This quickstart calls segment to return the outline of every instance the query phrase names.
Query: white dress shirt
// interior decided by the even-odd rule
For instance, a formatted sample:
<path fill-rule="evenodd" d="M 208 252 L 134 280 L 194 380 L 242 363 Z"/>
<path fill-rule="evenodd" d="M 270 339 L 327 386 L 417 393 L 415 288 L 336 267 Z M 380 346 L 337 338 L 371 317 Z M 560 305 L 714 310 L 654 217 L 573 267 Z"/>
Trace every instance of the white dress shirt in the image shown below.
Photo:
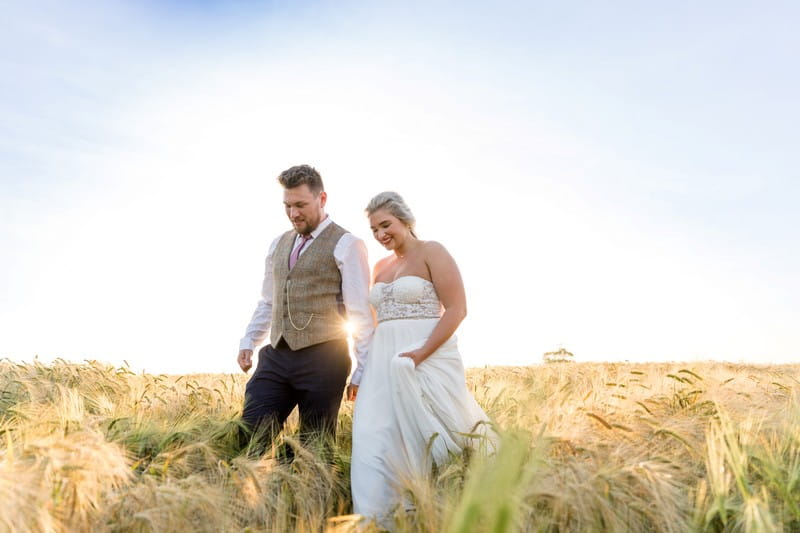
<path fill-rule="evenodd" d="M 348 322 L 353 326 L 353 346 L 357 363 L 350 380 L 351 384 L 359 385 L 374 329 L 373 315 L 368 300 L 370 275 L 367 257 L 367 250 L 363 241 L 349 232 L 344 234 L 336 244 L 333 254 L 342 279 L 342 294 Z M 269 333 L 272 315 L 273 285 L 273 255 L 281 236 L 277 236 L 271 244 L 265 262 L 265 272 L 262 287 L 262 297 L 258 304 L 239 346 L 241 350 L 253 350 L 262 343 Z M 312 238 L 301 251 L 300 255 L 314 245 L 317 237 L 331 222 L 330 217 L 326 217 L 311 234 Z M 293 248 L 299 244 L 301 237 L 297 235 Z"/>

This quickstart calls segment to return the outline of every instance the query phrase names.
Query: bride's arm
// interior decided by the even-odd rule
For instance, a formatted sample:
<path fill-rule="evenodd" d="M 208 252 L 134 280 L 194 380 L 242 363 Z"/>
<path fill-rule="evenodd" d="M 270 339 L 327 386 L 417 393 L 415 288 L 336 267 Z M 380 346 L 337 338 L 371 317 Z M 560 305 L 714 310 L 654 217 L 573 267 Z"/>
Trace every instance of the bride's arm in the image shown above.
<path fill-rule="evenodd" d="M 426 261 L 435 289 L 444 308 L 444 313 L 423 346 L 416 350 L 400 354 L 400 356 L 413 358 L 416 367 L 434 352 L 446 341 L 452 336 L 467 314 L 465 292 L 462 279 L 456 262 L 445 248 L 437 242 L 429 241 L 425 243 L 426 249 Z"/>

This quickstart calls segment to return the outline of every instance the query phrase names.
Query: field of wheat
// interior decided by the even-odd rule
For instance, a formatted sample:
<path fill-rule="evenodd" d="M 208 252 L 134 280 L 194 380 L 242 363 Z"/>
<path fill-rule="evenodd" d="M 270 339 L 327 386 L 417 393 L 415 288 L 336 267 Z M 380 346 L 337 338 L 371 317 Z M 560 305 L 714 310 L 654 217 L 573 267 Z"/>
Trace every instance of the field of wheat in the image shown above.
<path fill-rule="evenodd" d="M 502 434 L 502 444 L 495 455 L 462 454 L 424 479 L 409 480 L 404 489 L 415 511 L 397 509 L 392 528 L 397 531 L 667 531 L 800 531 L 800 366 L 744 366 L 718 363 L 668 364 L 602 364 L 560 363 L 541 366 L 475 369 L 469 371 L 469 385 Z M 378 528 L 352 515 L 348 479 L 352 404 L 343 404 L 333 458 L 323 460 L 299 446 L 292 436 L 297 424 L 291 420 L 284 439 L 297 450 L 292 463 L 248 456 L 238 451 L 238 421 L 246 375 L 144 375 L 94 362 L 79 365 L 60 362 L 50 365 L 2 362 L 0 370 L 0 531 L 374 531 Z"/>

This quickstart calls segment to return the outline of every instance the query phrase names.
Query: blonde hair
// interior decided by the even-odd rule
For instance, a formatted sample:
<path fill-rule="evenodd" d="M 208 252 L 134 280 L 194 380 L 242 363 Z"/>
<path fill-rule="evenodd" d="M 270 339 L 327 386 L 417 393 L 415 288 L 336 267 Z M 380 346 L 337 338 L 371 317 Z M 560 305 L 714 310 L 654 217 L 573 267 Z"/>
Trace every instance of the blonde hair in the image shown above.
<path fill-rule="evenodd" d="M 416 219 L 408 206 L 402 197 L 398 193 L 391 191 L 386 191 L 378 194 L 370 200 L 365 209 L 367 216 L 370 216 L 379 210 L 384 209 L 394 216 L 408 227 L 412 235 L 416 237 L 415 229 Z"/>

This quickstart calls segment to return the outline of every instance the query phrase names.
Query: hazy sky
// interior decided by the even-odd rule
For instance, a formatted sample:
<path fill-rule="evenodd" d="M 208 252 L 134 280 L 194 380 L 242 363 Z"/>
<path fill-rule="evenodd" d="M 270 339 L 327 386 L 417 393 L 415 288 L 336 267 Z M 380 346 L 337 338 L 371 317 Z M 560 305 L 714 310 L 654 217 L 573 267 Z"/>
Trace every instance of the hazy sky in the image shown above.
<path fill-rule="evenodd" d="M 386 254 L 370 237 L 363 209 L 370 197 L 386 189 L 402 193 L 417 216 L 419 236 L 442 241 L 460 264 L 468 293 L 469 315 L 458 332 L 467 365 L 534 363 L 561 343 L 581 360 L 633 360 L 720 359 L 771 362 L 800 361 L 800 167 L 798 161 L 800 9 L 795 2 L 615 2 L 612 7 L 591 2 L 267 2 L 16 2 L 0 2 L 0 356 L 17 360 L 93 358 L 157 372 L 236 371 L 236 348 L 259 295 L 264 256 L 273 237 L 288 228 L 275 175 L 292 164 L 313 163 L 325 178 L 331 217 L 368 242 L 371 263 Z"/>

